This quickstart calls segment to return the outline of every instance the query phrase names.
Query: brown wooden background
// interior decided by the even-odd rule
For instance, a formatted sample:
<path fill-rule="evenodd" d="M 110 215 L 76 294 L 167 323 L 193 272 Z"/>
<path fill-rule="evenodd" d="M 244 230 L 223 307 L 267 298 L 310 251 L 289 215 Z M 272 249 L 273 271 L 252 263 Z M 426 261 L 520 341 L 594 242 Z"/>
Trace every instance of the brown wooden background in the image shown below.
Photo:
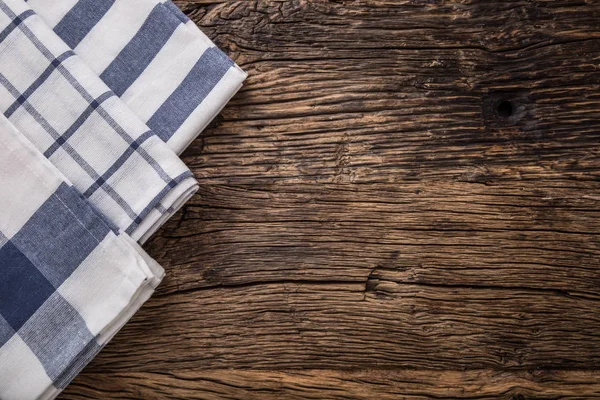
<path fill-rule="evenodd" d="M 146 248 L 169 273 L 155 296 L 65 392 L 62 399 L 492 399 L 576 399 L 600 396 L 600 1 L 373 0 L 369 1 L 195 1 L 176 2 L 250 74 L 246 86 L 183 156 L 201 183 L 200 193 L 147 244 Z M 513 114 L 502 118 L 496 110 L 501 101 L 511 101 Z"/>

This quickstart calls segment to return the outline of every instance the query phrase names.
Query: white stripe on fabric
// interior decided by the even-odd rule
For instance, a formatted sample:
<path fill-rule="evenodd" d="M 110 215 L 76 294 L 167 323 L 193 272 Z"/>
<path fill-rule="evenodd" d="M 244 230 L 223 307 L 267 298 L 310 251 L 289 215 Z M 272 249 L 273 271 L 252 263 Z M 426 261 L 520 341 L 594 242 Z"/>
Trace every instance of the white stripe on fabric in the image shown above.
<path fill-rule="evenodd" d="M 169 40 L 139 78 L 129 88 L 120 98 L 133 109 L 138 110 L 137 114 L 144 122 L 148 121 L 191 71 L 198 59 L 198 53 L 202 53 L 210 47 L 210 43 L 193 39 L 185 25 L 180 25 Z"/>
<path fill-rule="evenodd" d="M 238 92 L 242 85 L 238 78 L 239 74 L 244 72 L 240 70 L 238 66 L 234 65 L 227 72 L 215 87 L 185 121 L 166 143 L 178 154 L 184 151 L 189 145 L 198 135 L 213 120 L 212 115 L 218 115 L 234 94 Z"/>
<path fill-rule="evenodd" d="M 84 320 L 91 333 L 96 336 L 119 315 L 114 311 L 125 309 L 146 279 L 153 278 L 150 270 L 139 268 L 123 268 L 124 265 L 139 265 L 138 255 L 112 233 L 106 237 L 59 288 L 58 292 L 74 307 Z M 119 260 L 118 264 L 113 262 L 105 263 L 99 269 L 98 260 Z M 85 292 L 82 288 L 86 288 Z"/>
<path fill-rule="evenodd" d="M 153 1 L 116 0 L 112 6 L 104 16 L 78 45 L 75 50 L 78 55 L 87 61 L 94 60 L 88 64 L 99 76 L 118 55 L 140 29 L 147 17 L 151 12 L 155 5 Z M 43 9 L 45 10 L 50 7 L 46 5 Z"/>
<path fill-rule="evenodd" d="M 0 219 L 0 231 L 4 237 L 10 239 L 17 233 L 47 199 L 64 181 L 58 176 L 49 176 L 46 180 L 46 186 L 40 187 L 36 181 L 24 180 L 22 174 L 14 173 L 15 166 L 20 164 L 20 159 L 26 159 L 31 156 L 26 150 L 15 145 L 11 152 L 0 158 L 0 181 L 3 188 L 10 188 L 10 196 L 0 196 L 0 210 L 12 210 L 11 218 Z M 50 163 L 39 153 L 38 162 L 29 166 L 30 173 L 40 175 Z M 20 136 L 15 127 L 0 116 L 0 134 Z M 27 202 L 21 202 L 26 198 Z"/>
<path fill-rule="evenodd" d="M 58 24 L 62 19 L 75 5 L 79 0 L 62 0 L 54 2 L 52 7 L 48 7 L 44 15 L 44 19 L 47 24 L 52 28 Z M 47 4 L 47 0 L 28 0 L 28 5 L 33 9 L 41 7 L 45 7 Z"/>
<path fill-rule="evenodd" d="M 2 399 L 35 399 L 49 387 L 55 388 L 52 381 L 35 355 L 23 340 L 18 335 L 14 335 L 6 344 L 0 348 L 0 394 Z"/>

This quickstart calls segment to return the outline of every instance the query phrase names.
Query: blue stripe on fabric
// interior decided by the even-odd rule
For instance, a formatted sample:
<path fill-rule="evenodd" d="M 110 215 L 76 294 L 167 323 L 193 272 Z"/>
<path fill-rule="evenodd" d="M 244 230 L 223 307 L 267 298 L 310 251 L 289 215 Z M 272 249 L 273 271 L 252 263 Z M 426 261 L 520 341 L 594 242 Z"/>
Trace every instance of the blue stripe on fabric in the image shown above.
<path fill-rule="evenodd" d="M 146 20 L 137 33 L 103 72 L 100 77 L 119 97 L 129 88 L 148 66 L 164 46 L 175 30 L 181 23 L 163 4 L 157 4 L 150 13 Z"/>
<path fill-rule="evenodd" d="M 44 130 L 47 133 L 54 139 L 57 139 L 61 136 L 42 115 L 27 101 L 24 102 L 23 107 Z M 81 166 L 84 171 L 94 179 L 97 179 L 97 174 L 93 168 L 67 143 L 62 146 L 68 154 Z M 16 88 L 12 85 L 4 75 L 0 73 L 0 84 L 17 99 L 21 95 Z M 3 5 L 0 1 L 0 7 Z"/>
<path fill-rule="evenodd" d="M 185 14 L 180 10 L 178 6 L 174 4 L 171 0 L 167 0 L 164 4 L 164 6 L 178 18 L 184 24 L 190 21 L 186 14 Z"/>
<path fill-rule="evenodd" d="M 0 289 L 0 314 L 16 333 L 27 321 L 54 292 L 55 288 L 21 250 L 10 240 L 0 250 Z"/>
<path fill-rule="evenodd" d="M 92 179 L 96 180 L 100 178 L 98 174 L 77 151 L 67 143 L 63 143 L 62 148 Z M 26 101 L 23 106 L 27 111 L 40 125 L 50 136 L 56 140 L 61 136 L 49 123 L 30 103 Z M 103 189 L 121 208 L 127 214 L 130 219 L 135 220 L 138 216 L 124 199 L 109 185 L 105 185 Z M 14 86 L 0 73 L 0 83 L 16 98 L 20 95 Z M 103 112 L 102 108 L 99 108 L 98 112 Z M 0 0 L 0 10 L 3 4 Z M 59 69 L 63 66 L 59 66 Z"/>
<path fill-rule="evenodd" d="M 24 22 L 24 20 L 31 16 L 36 14 L 31 10 L 27 10 L 18 16 L 13 17 L 9 15 L 13 19 L 9 25 L 0 33 L 0 43 L 4 41 L 20 24 Z"/>
<path fill-rule="evenodd" d="M 73 187 L 63 183 L 55 193 L 56 197 L 64 204 L 68 206 L 69 210 L 81 223 L 86 229 L 96 240 L 98 244 L 107 236 L 109 232 L 117 232 L 118 230 L 105 216 L 90 203 Z"/>
<path fill-rule="evenodd" d="M 56 190 L 30 218 L 27 222 L 11 240 L 28 258 L 55 288 L 59 288 L 99 244 L 109 232 L 108 228 L 92 215 L 84 215 L 83 220 L 78 210 L 81 200 L 72 193 L 74 189 L 63 182 Z M 57 239 L 62 243 L 67 243 L 71 246 L 58 246 Z"/>
<path fill-rule="evenodd" d="M 66 367 L 76 360 L 81 351 L 85 349 L 87 344 L 95 341 L 94 336 L 89 330 L 83 318 L 71 304 L 56 291 L 44 302 L 36 312 L 18 332 L 19 336 L 39 361 L 47 375 L 53 381 L 60 378 Z M 60 244 L 72 250 L 76 245 L 66 245 L 68 238 L 64 238 L 64 243 L 61 236 Z"/>
<path fill-rule="evenodd" d="M 15 331 L 6 320 L 2 317 L 1 312 L 0 314 L 0 348 L 4 346 L 5 343 L 13 337 L 16 332 Z M 2 251 L 1 247 L 0 249 L 0 253 Z"/>
<path fill-rule="evenodd" d="M 59 389 L 65 389 L 69 384 L 91 361 L 100 351 L 104 345 L 99 345 L 95 339 L 89 342 L 80 352 L 77 358 L 72 361 L 66 369 L 57 377 L 53 379 L 53 385 Z"/>
<path fill-rule="evenodd" d="M 91 101 L 88 107 L 83 112 L 67 130 L 55 140 L 55 142 L 43 153 L 49 159 L 59 148 L 63 146 L 66 142 L 85 122 L 92 114 L 92 113 L 98 109 L 103 102 L 114 95 L 113 91 L 109 91 L 104 93 L 97 98 Z"/>
<path fill-rule="evenodd" d="M 131 225 L 124 231 L 128 234 L 131 234 L 143 220 L 152 210 L 157 208 L 160 204 L 160 202 L 169 191 L 186 179 L 191 178 L 194 176 L 190 171 L 186 171 L 177 177 L 171 180 L 140 213 L 138 217 L 134 219 Z"/>
<path fill-rule="evenodd" d="M 146 124 L 166 143 L 191 114 L 202 102 L 219 82 L 225 74 L 234 64 L 231 59 L 215 46 L 206 50 L 183 81 L 160 107 Z"/>
<path fill-rule="evenodd" d="M 172 206 L 167 209 L 162 204 L 158 204 L 156 207 L 157 210 L 162 214 L 164 214 L 168 212 L 173 212 L 174 210 L 174 208 Z"/>
<path fill-rule="evenodd" d="M 106 227 L 116 235 L 118 236 L 120 231 L 119 227 L 116 225 L 98 209 L 95 205 L 90 202 L 88 202 L 86 198 L 77 190 L 73 186 L 73 192 L 82 200 L 81 204 L 84 204 L 87 208 L 81 207 L 81 213 L 94 214 L 98 218 L 103 221 Z M 99 228 L 102 229 L 102 227 Z"/>
<path fill-rule="evenodd" d="M 69 83 L 83 98 L 91 104 L 95 100 L 63 64 L 59 64 L 57 69 Z M 20 29 L 37 49 L 50 61 L 54 59 L 54 55 L 50 51 L 28 27 L 24 25 L 19 25 Z M 134 140 L 102 107 L 98 107 L 97 112 L 128 144 L 132 144 Z M 145 149 L 141 148 L 138 151 L 143 158 L 157 173 L 165 182 L 169 182 L 171 179 L 158 162 L 151 157 Z M 95 181 L 100 177 L 66 142 L 63 146 L 69 154 Z M 118 194 L 108 186 L 105 190 L 123 209 L 127 214 L 135 218 L 135 214 Z M 0 9 L 13 20 L 16 16 L 12 10 L 4 3 L 0 0 Z M 31 115 L 34 111 L 44 121 L 44 126 L 54 130 L 48 123 L 31 105 L 26 102 L 25 107 Z M 0 82 L 6 86 L 12 86 L 11 83 L 0 74 Z M 20 93 L 15 94 L 16 88 L 12 87 L 13 91 L 11 93 L 18 99 Z M 57 139 L 60 135 L 54 131 L 53 139 Z"/>
<path fill-rule="evenodd" d="M 48 67 L 30 86 L 22 95 L 18 97 L 12 105 L 5 111 L 4 115 L 8 118 L 38 89 L 48 78 L 57 67 L 59 65 L 67 59 L 75 54 L 73 51 L 68 51 L 51 61 L 50 65 Z"/>
<path fill-rule="evenodd" d="M 79 0 L 54 28 L 55 33 L 62 38 L 73 50 L 97 24 L 113 5 L 116 0 Z"/>
<path fill-rule="evenodd" d="M 171 179 L 169 175 L 163 168 L 144 148 L 141 147 L 137 150 L 140 155 L 154 170 L 162 180 L 168 183 Z M 135 141 L 108 113 L 100 107 L 97 111 L 111 127 L 117 133 L 130 145 Z"/>
<path fill-rule="evenodd" d="M 142 135 L 136 140 L 128 146 L 126 150 L 123 153 L 103 175 L 97 179 L 91 187 L 87 189 L 83 195 L 86 199 L 87 198 L 91 197 L 97 190 L 105 185 L 108 179 L 118 171 L 118 170 L 141 145 L 148 139 L 154 136 L 154 134 L 151 130 Z"/>
<path fill-rule="evenodd" d="M 98 114 L 108 123 L 110 127 L 124 139 L 130 146 L 135 140 L 126 131 L 123 127 L 118 124 L 110 114 L 100 106 L 97 109 Z M 91 104 L 95 100 L 70 72 L 70 71 L 61 64 L 56 68 L 63 76 L 78 92 L 83 98 Z M 147 163 L 156 171 L 160 178 L 167 182 L 171 180 L 170 176 L 166 173 L 162 167 L 144 148 L 140 148 L 138 152 Z M 24 32 L 34 45 L 50 60 L 52 56 L 49 51 L 29 29 L 23 29 Z M 98 179 L 97 173 L 96 176 L 89 175 L 94 179 Z M 125 211 L 129 214 L 130 208 Z M 119 201 L 119 205 L 123 204 Z"/>

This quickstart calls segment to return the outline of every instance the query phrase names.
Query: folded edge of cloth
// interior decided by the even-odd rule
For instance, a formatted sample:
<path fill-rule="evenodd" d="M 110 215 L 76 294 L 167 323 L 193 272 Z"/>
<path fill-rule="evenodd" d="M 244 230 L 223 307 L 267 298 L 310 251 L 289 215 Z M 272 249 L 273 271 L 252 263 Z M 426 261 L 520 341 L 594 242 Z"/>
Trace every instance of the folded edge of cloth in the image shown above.
<path fill-rule="evenodd" d="M 127 235 L 116 230 L 94 207 L 84 200 L 68 181 L 6 118 L 0 116 L 0 183 L 11 190 L 0 190 L 0 399 L 53 399 L 106 344 L 150 296 L 163 277 L 165 271 L 153 260 Z"/>
<path fill-rule="evenodd" d="M 175 4 L 168 0 L 29 0 L 29 4 L 54 30 L 148 126 L 179 155 L 214 118 L 241 87 L 248 75 L 209 39 Z"/>
<path fill-rule="evenodd" d="M 171 149 L 130 110 L 102 81 L 45 23 L 23 0 L 0 0 L 0 110 L 73 184 L 84 196 L 117 226 L 137 240 L 144 241 L 187 200 L 197 191 L 198 185 L 191 172 Z"/>

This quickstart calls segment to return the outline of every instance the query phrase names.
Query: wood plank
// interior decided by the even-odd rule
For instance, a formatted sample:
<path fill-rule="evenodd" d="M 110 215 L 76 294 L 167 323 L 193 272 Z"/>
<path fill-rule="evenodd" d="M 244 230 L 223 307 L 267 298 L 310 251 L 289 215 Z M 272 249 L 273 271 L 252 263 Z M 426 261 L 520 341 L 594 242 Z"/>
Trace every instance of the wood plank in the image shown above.
<path fill-rule="evenodd" d="M 598 300 L 547 290 L 510 289 L 486 287 L 422 285 L 400 280 L 388 280 L 383 275 L 370 278 L 366 285 L 340 282 L 256 284 L 184 291 L 175 294 L 157 295 L 92 363 L 96 371 L 160 372 L 172 368 L 214 369 L 223 368 L 355 368 L 386 367 L 457 369 L 468 368 L 595 368 L 600 357 Z"/>
<path fill-rule="evenodd" d="M 406 370 L 368 370 L 350 371 L 328 370 L 274 371 L 215 370 L 205 371 L 179 370 L 175 369 L 165 373 L 137 373 L 83 374 L 74 385 L 67 390 L 65 398 L 76 400 L 81 399 L 203 399 L 207 400 L 230 399 L 262 400 L 269 399 L 310 399 L 319 400 L 323 399 L 340 400 L 344 399 L 419 400 L 448 398 L 457 399 L 531 400 L 600 398 L 600 377 L 597 371 L 570 371 L 542 370 L 515 372 L 503 372 L 492 370 L 450 371 Z"/>
<path fill-rule="evenodd" d="M 598 1 L 517 1 L 501 5 L 495 2 L 342 1 L 290 1 L 284 2 L 246 1 L 225 3 L 209 8 L 199 6 L 190 15 L 250 72 L 247 84 L 211 128 L 185 152 L 185 159 L 203 183 L 328 183 L 403 182 L 409 180 L 461 180 L 481 182 L 546 178 L 597 179 L 600 123 L 600 74 L 597 68 L 600 55 L 600 9 Z M 515 112 L 508 118 L 500 118 L 495 111 L 501 99 L 512 100 Z M 191 1 L 179 4 L 194 9 Z"/>
<path fill-rule="evenodd" d="M 347 185 L 264 185 L 226 186 L 202 185 L 200 192 L 147 246 L 150 253 L 167 266 L 173 279 L 167 278 L 159 290 L 163 294 L 196 288 L 283 281 L 341 281 L 365 284 L 370 277 L 381 277 L 414 284 L 492 286 L 507 288 L 555 290 L 590 297 L 599 296 L 600 276 L 598 269 L 600 251 L 599 184 L 595 182 L 545 181 L 525 182 L 509 186 L 466 183 Z"/>

